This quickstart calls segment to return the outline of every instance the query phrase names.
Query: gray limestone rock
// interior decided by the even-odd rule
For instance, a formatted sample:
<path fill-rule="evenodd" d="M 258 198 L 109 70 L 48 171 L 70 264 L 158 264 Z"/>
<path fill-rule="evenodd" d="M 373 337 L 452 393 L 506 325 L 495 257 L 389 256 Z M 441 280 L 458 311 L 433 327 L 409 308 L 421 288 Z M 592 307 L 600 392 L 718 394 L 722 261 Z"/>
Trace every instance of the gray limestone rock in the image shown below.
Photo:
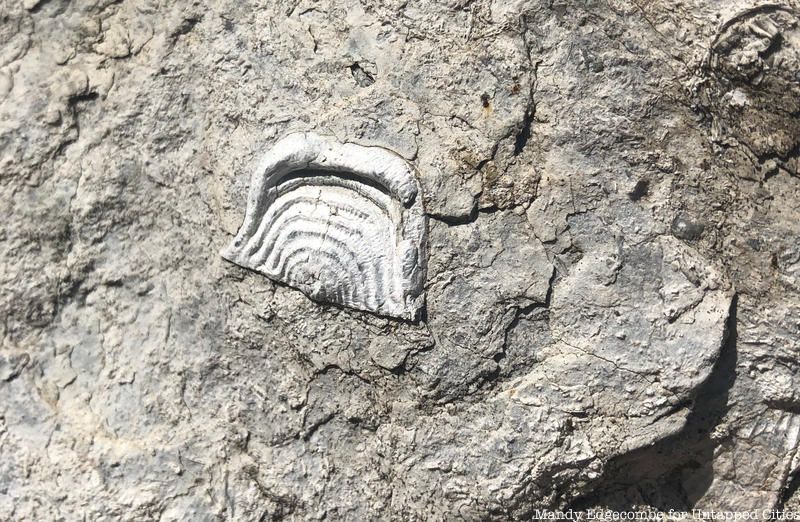
<path fill-rule="evenodd" d="M 733 1 L 344 1 L 208 2 L 0 0 L 0 205 L 5 211 L 0 243 L 0 520 L 530 520 L 538 509 L 798 509 L 800 476 L 800 192 L 798 128 L 800 4 Z M 375 232 L 346 267 L 374 263 L 394 286 L 369 287 L 367 300 L 332 297 L 344 274 L 311 263 L 301 277 L 275 275 L 245 256 L 233 265 L 219 256 L 248 221 L 248 193 L 265 153 L 294 133 L 324 137 L 331 146 L 308 157 L 316 177 L 298 185 L 335 187 L 323 223 L 336 223 L 355 197 L 386 200 L 387 232 L 367 214 L 353 229 Z M 383 150 L 407 170 L 400 186 L 347 151 Z M 253 236 L 253 248 L 273 247 L 266 234 Z"/>

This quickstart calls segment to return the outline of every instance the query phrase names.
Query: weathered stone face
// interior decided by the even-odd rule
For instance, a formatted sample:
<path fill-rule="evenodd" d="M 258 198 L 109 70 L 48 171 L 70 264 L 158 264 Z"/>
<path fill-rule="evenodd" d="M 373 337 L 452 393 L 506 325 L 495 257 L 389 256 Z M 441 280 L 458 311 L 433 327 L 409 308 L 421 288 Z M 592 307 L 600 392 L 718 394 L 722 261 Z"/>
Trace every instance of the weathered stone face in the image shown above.
<path fill-rule="evenodd" d="M 800 78 L 800 14 L 789 6 L 765 5 L 741 12 L 725 23 L 712 43 L 708 59 L 709 79 L 704 93 L 712 110 L 718 115 L 717 120 L 726 137 L 735 139 L 763 161 L 774 157 L 789 160 L 795 156 L 800 144 Z M 797 163 L 791 162 L 793 172 L 797 175 Z"/>
<path fill-rule="evenodd" d="M 798 430 L 799 181 L 795 125 L 797 7 L 756 9 L 748 2 L 442 2 L 356 1 L 247 3 L 0 1 L 0 205 L 8 211 L 0 236 L 0 455 L 0 519 L 326 520 L 528 520 L 536 508 L 625 507 L 752 509 L 795 502 Z M 352 227 L 373 234 L 359 248 L 386 276 L 366 294 L 336 293 L 347 278 L 333 264 L 277 273 L 270 262 L 238 249 L 275 244 L 258 233 L 271 205 L 247 196 L 256 181 L 282 194 L 318 186 L 331 188 L 319 221 L 333 224 L 353 192 L 384 209 Z M 325 137 L 302 174 L 268 185 L 277 165 L 258 170 L 265 153 L 295 133 Z M 395 179 L 380 168 L 350 164 L 339 148 L 386 151 L 413 176 Z M 740 455 L 747 454 L 748 477 L 735 472 Z"/>

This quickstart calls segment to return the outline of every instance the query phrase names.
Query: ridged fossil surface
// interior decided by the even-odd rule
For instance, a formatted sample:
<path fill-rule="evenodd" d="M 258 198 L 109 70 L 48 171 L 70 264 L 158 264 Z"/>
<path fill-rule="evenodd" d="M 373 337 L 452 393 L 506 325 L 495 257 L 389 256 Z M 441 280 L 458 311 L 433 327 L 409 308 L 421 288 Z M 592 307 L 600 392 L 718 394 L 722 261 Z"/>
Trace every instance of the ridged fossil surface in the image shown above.
<path fill-rule="evenodd" d="M 281 139 L 265 157 L 252 178 L 244 222 L 234 240 L 222 253 L 225 259 L 298 289 L 315 300 L 334 303 L 383 315 L 412 320 L 417 318 L 424 304 L 423 288 L 426 266 L 426 225 L 419 185 L 412 167 L 398 155 L 383 148 L 338 143 L 332 139 L 309 133 L 297 133 Z"/>

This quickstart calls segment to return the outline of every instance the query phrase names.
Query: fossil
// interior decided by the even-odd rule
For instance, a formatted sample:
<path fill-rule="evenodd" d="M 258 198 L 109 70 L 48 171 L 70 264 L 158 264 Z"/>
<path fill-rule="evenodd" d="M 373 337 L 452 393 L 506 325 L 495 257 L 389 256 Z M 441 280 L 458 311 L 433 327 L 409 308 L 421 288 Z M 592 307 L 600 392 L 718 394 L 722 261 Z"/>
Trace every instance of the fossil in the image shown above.
<path fill-rule="evenodd" d="M 409 320 L 417 319 L 424 304 L 424 286 L 427 256 L 426 220 L 414 168 L 398 155 L 384 148 L 345 143 L 311 133 L 296 133 L 279 140 L 265 156 L 252 178 L 244 221 L 235 239 L 221 254 L 225 259 L 298 289 L 314 300 Z"/>
<path fill-rule="evenodd" d="M 699 86 L 700 99 L 715 118 L 715 136 L 722 140 L 732 137 L 763 161 L 770 159 L 784 159 L 783 167 L 794 175 L 800 175 L 796 151 L 800 144 L 800 84 L 800 12 L 787 6 L 764 4 L 741 12 L 725 23 L 712 41 L 703 67 L 706 72 L 704 80 Z"/>

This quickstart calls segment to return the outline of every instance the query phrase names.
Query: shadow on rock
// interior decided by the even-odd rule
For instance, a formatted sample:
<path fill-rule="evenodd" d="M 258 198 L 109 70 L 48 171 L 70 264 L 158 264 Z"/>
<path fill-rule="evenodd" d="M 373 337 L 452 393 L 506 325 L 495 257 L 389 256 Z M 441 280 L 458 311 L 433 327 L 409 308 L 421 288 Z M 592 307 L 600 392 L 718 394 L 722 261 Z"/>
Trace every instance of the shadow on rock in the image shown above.
<path fill-rule="evenodd" d="M 603 476 L 598 482 L 601 486 L 593 492 L 572 502 L 569 508 L 581 510 L 602 508 L 623 511 L 643 506 L 650 506 L 663 511 L 691 509 L 710 487 L 714 477 L 713 460 L 714 450 L 718 443 L 712 436 L 714 429 L 724 417 L 728 409 L 729 391 L 736 380 L 737 348 L 737 297 L 733 296 L 725 340 L 718 360 L 709 378 L 699 389 L 685 427 L 678 433 L 652 445 L 618 457 L 609 463 Z"/>

